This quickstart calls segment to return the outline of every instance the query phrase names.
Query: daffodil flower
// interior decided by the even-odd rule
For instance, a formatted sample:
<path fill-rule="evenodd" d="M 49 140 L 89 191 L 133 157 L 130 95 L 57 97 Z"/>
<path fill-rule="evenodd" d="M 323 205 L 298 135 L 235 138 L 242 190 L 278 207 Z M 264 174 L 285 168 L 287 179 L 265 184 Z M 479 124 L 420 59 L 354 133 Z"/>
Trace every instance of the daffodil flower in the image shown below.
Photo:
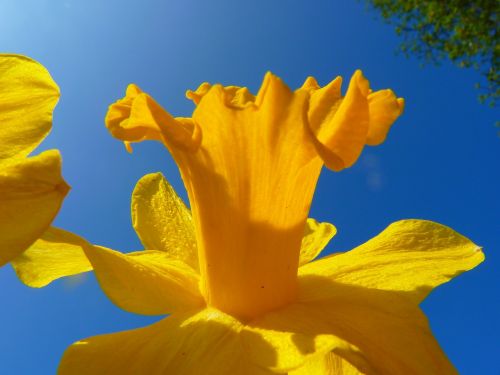
<path fill-rule="evenodd" d="M 365 145 L 381 144 L 394 120 L 401 114 L 403 102 L 389 90 L 372 92 L 361 72 L 354 73 L 345 96 L 340 95 L 340 77 L 321 88 L 311 77 L 294 93 L 274 75 L 268 73 L 256 97 L 245 88 L 204 84 L 186 95 L 197 105 L 192 118 L 174 118 L 134 84 L 129 86 L 126 97 L 111 106 L 106 120 L 110 132 L 130 147 L 130 143 L 149 139 L 162 142 L 170 151 L 179 166 L 189 196 L 190 212 L 159 173 L 147 175 L 138 182 L 132 197 L 132 222 L 146 250 L 127 254 L 93 245 L 70 233 L 53 228 L 25 254 L 32 259 L 52 260 L 53 268 L 36 269 L 31 262 L 17 263 L 18 275 L 27 283 L 39 287 L 64 274 L 60 267 L 72 267 L 71 272 L 93 268 L 103 290 L 116 305 L 130 312 L 148 315 L 170 315 L 154 324 L 143 328 L 87 338 L 68 347 L 59 366 L 59 375 L 118 374 L 241 375 L 290 374 L 453 374 L 455 370 L 433 337 L 427 321 L 418 306 L 432 289 L 483 261 L 482 249 L 449 228 L 426 220 L 404 220 L 392 224 L 376 237 L 350 251 L 314 260 L 335 233 L 334 226 L 307 218 L 315 185 L 323 164 L 336 171 L 354 164 Z M 81 256 L 82 249 L 90 262 Z"/>
<path fill-rule="evenodd" d="M 34 156 L 29 156 L 50 131 L 52 123 L 52 113 L 59 97 L 59 89 L 45 68 L 34 60 L 20 55 L 0 54 L 0 266 L 16 258 L 47 230 L 58 211 L 69 188 L 61 176 L 61 158 L 58 150 L 49 150 Z"/>

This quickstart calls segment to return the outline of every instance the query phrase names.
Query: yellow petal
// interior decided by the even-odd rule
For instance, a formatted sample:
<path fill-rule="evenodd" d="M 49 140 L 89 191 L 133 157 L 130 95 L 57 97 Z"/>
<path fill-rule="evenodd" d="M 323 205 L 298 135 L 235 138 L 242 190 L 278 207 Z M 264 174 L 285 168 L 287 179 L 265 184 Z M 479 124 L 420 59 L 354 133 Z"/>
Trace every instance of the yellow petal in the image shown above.
<path fill-rule="evenodd" d="M 300 269 L 301 275 L 320 275 L 341 283 L 379 289 L 403 292 L 418 302 L 422 301 L 432 289 L 460 274 L 475 267 L 484 260 L 484 255 L 479 247 L 466 238 L 449 228 L 433 222 L 421 220 L 404 220 L 392 224 L 380 234 L 364 244 L 351 251 L 331 257 L 327 257 L 308 264 Z"/>
<path fill-rule="evenodd" d="M 280 310 L 268 313 L 248 323 L 242 331 L 242 338 L 251 360 L 258 365 L 276 372 L 288 372 L 298 370 L 304 366 L 313 366 L 314 362 L 331 352 L 347 357 L 356 359 L 359 365 L 369 369 L 369 366 L 356 346 L 336 335 L 333 329 L 326 327 L 322 320 L 317 321 L 315 306 L 304 304 L 294 303 Z M 322 314 L 329 315 L 331 310 L 323 310 Z"/>
<path fill-rule="evenodd" d="M 95 247 L 85 248 L 85 252 L 93 266 L 98 280 L 103 290 L 114 303 L 125 310 L 135 313 L 147 315 L 161 315 L 199 307 L 204 305 L 204 301 L 199 291 L 199 276 L 187 265 L 176 259 L 171 259 L 166 253 L 159 251 L 143 251 L 126 254 L 96 246 Z"/>
<path fill-rule="evenodd" d="M 413 302 L 395 292 L 389 292 L 340 284 L 318 276 L 310 276 L 300 278 L 300 292 L 298 302 L 287 307 L 270 313 L 249 323 L 242 333 L 252 359 L 256 364 L 281 372 L 293 370 L 309 364 L 314 359 L 331 351 L 353 365 L 362 373 L 395 375 L 406 374 L 438 375 L 455 373 L 454 369 L 432 336 L 425 317 Z M 275 355 L 265 355 L 269 345 L 274 349 Z M 258 341 L 261 337 L 265 338 L 264 342 Z"/>
<path fill-rule="evenodd" d="M 197 272 L 199 268 L 195 234 L 190 212 L 161 173 L 153 173 L 142 177 L 138 182 L 132 195 L 132 219 L 133 225 L 145 249 L 166 251 L 171 259 L 178 259 L 187 264 Z"/>
<path fill-rule="evenodd" d="M 310 123 L 311 129 L 318 141 L 317 148 L 327 167 L 336 171 L 352 166 L 359 156 L 366 142 L 366 138 L 369 127 L 369 114 L 367 97 L 369 92 L 369 83 L 358 69 L 351 79 L 346 95 L 342 100 L 337 108 L 333 107 L 329 115 L 320 123 L 314 122 L 314 117 L 310 117 Z M 321 92 L 320 95 L 331 95 L 327 90 L 325 93 Z"/>
<path fill-rule="evenodd" d="M 309 127 L 314 138 L 316 148 L 327 167 L 336 171 L 352 166 L 358 158 L 365 144 L 377 145 L 383 142 L 391 125 L 402 113 L 404 101 L 397 98 L 391 90 L 383 90 L 371 93 L 368 82 L 358 69 L 352 77 L 345 97 L 341 98 L 340 89 L 342 79 L 338 77 L 325 87 L 321 88 L 314 82 L 308 81 L 304 84 L 303 89 L 310 91 L 310 105 L 308 113 Z"/>
<path fill-rule="evenodd" d="M 58 228 L 51 227 L 27 250 L 11 262 L 18 276 L 22 282 L 31 287 L 42 287 L 59 278 L 73 275 L 92 270 L 92 267 L 84 253 L 83 249 L 93 246 L 84 239 L 76 235 Z"/>
<path fill-rule="evenodd" d="M 213 309 L 206 309 L 199 312 L 175 314 L 148 327 L 111 334 L 92 337 L 75 343 L 66 350 L 59 367 L 58 375 L 84 375 L 95 374 L 118 375 L 164 375 L 168 374 L 185 375 L 269 375 L 273 374 L 258 368 L 248 361 L 238 334 L 241 328 L 241 323 L 227 315 Z"/>
<path fill-rule="evenodd" d="M 6 159 L 22 157 L 26 156 L 43 140 L 50 130 L 52 121 L 52 113 L 59 97 L 59 89 L 46 69 L 40 64 L 35 61 L 23 56 L 16 55 L 0 54 L 0 163 Z"/>
<path fill-rule="evenodd" d="M 325 355 L 319 355 L 313 358 L 302 367 L 296 370 L 294 370 L 288 373 L 290 375 L 358 375 L 362 374 L 353 366 L 339 356 L 332 353 L 329 353 Z"/>
<path fill-rule="evenodd" d="M 390 128 L 396 119 L 402 114 L 404 107 L 404 100 L 401 98 L 397 98 L 392 90 L 387 89 L 374 92 L 368 95 L 369 115 L 369 130 L 367 136 L 367 145 L 379 145 L 384 141 Z"/>
<path fill-rule="evenodd" d="M 456 374 L 455 370 L 433 337 L 426 318 L 415 303 L 399 292 L 379 290 L 342 284 L 317 275 L 300 276 L 300 294 L 298 304 L 306 305 L 308 318 L 315 322 L 315 331 L 310 332 L 316 335 L 328 332 L 357 347 L 359 353 L 345 352 L 336 352 L 355 366 L 360 372 L 382 374 L 418 374 L 427 375 Z"/>
<path fill-rule="evenodd" d="M 52 150 L 44 152 L 37 156 L 26 159 L 21 159 L 0 168 L 0 266 L 16 257 L 42 235 L 49 226 L 56 215 L 69 188 L 60 175 L 61 165 L 61 158 L 57 151 Z"/>
<path fill-rule="evenodd" d="M 299 266 L 303 265 L 310 262 L 316 258 L 336 233 L 336 229 L 331 223 L 319 223 L 315 220 L 310 218 L 307 221 L 300 251 Z"/>

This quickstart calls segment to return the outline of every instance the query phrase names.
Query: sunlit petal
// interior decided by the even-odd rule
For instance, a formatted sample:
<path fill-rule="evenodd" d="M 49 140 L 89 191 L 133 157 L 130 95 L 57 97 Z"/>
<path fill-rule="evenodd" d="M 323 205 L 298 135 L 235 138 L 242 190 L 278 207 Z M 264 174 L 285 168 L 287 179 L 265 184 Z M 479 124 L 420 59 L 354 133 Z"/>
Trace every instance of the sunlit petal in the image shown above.
<path fill-rule="evenodd" d="M 256 338 L 260 335 L 268 338 L 278 355 L 266 357 L 258 356 L 251 357 L 260 365 L 284 371 L 296 366 L 306 364 L 314 358 L 332 351 L 349 362 L 361 372 L 371 374 L 419 374 L 426 375 L 455 374 L 454 369 L 432 336 L 425 317 L 414 303 L 394 292 L 380 291 L 334 283 L 319 277 L 309 276 L 300 279 L 301 290 L 298 302 L 278 311 L 272 312 L 250 323 L 248 329 L 254 336 L 244 337 L 249 341 L 250 353 L 263 351 L 264 347 Z"/>
<path fill-rule="evenodd" d="M 118 375 L 164 375 L 168 374 L 185 375 L 271 375 L 270 372 L 260 369 L 248 361 L 238 333 L 241 329 L 241 323 L 227 315 L 211 308 L 199 312 L 176 314 L 150 326 L 143 328 L 111 334 L 92 337 L 75 343 L 66 350 L 58 370 L 58 375 L 84 375 L 95 374 Z"/>
<path fill-rule="evenodd" d="M 351 78 L 345 97 L 342 97 L 340 89 L 342 81 L 340 77 L 336 78 L 326 86 L 320 88 L 318 84 L 310 79 L 305 82 L 303 89 L 311 92 L 310 104 L 308 115 L 310 129 L 315 138 L 315 145 L 324 162 L 327 167 L 336 171 L 352 166 L 358 158 L 365 145 L 378 145 L 384 141 L 391 125 L 402 113 L 404 102 L 402 98 L 397 98 L 391 90 L 383 90 L 371 93 L 369 83 L 358 69 Z"/>
<path fill-rule="evenodd" d="M 248 349 L 249 356 L 258 365 L 272 370 L 276 372 L 287 372 L 299 369 L 332 352 L 356 361 L 357 365 L 364 368 L 370 368 L 365 358 L 357 347 L 336 334 L 335 330 L 330 327 L 326 327 L 322 319 L 317 321 L 317 311 L 314 305 L 294 303 L 280 310 L 268 313 L 262 317 L 249 322 L 242 332 L 242 339 Z M 323 314 L 330 314 L 330 310 L 324 310 Z"/>
<path fill-rule="evenodd" d="M 199 269 L 195 232 L 190 212 L 161 173 L 153 173 L 142 177 L 138 182 L 132 195 L 132 219 L 133 225 L 145 248 L 152 250 L 159 250 L 167 252 L 170 258 L 178 259 L 187 264 L 195 270 Z"/>
<path fill-rule="evenodd" d="M 289 372 L 288 375 L 361 375 L 362 373 L 341 357 L 332 353 L 329 353 L 325 355 L 319 355 L 310 359 L 310 360 L 306 362 L 304 366 L 296 370 Z"/>
<path fill-rule="evenodd" d="M 51 227 L 29 248 L 11 262 L 20 280 L 27 285 L 33 287 L 42 287 L 59 278 L 73 275 L 92 270 L 92 266 L 86 257 L 83 249 L 93 246 L 84 239 L 76 235 L 58 228 Z"/>
<path fill-rule="evenodd" d="M 465 271 L 472 269 L 484 260 L 484 255 L 479 247 L 465 237 L 445 226 L 430 221 L 418 220 L 404 220 L 392 224 L 380 234 L 364 244 L 351 251 L 331 257 L 324 258 L 308 264 L 300 269 L 300 274 L 323 276 L 333 281 L 371 288 L 404 292 L 418 303 L 424 299 L 432 289 L 450 280 Z"/>
<path fill-rule="evenodd" d="M 331 223 L 319 223 L 315 220 L 310 218 L 307 221 L 303 239 L 302 240 L 299 262 L 299 267 L 310 262 L 316 258 L 336 233 L 336 229 Z"/>
<path fill-rule="evenodd" d="M 143 251 L 126 254 L 96 246 L 95 247 L 85 248 L 85 252 L 93 266 L 98 280 L 103 290 L 114 303 L 125 310 L 143 315 L 161 315 L 195 308 L 205 305 L 199 290 L 199 275 L 187 265 L 176 259 L 171 259 L 167 253 L 159 251 Z"/>
<path fill-rule="evenodd" d="M 24 159 L 17 159 L 17 162 L 9 164 L 0 168 L 0 266 L 16 257 L 42 235 L 49 226 L 56 215 L 69 188 L 62 178 L 61 173 L 61 157 L 57 151 L 52 150 L 44 152 L 37 156 Z"/>
<path fill-rule="evenodd" d="M 345 97 L 338 103 L 338 107 L 328 113 L 327 117 L 320 123 L 311 122 L 311 129 L 316 137 L 318 151 L 322 157 L 326 165 L 333 170 L 340 170 L 351 166 L 358 158 L 365 144 L 369 126 L 369 114 L 367 96 L 369 92 L 369 83 L 359 70 L 352 77 Z"/>
<path fill-rule="evenodd" d="M 10 159 L 26 157 L 43 140 L 50 130 L 52 122 L 52 112 L 57 103 L 59 96 L 59 89 L 48 72 L 41 64 L 24 56 L 16 55 L 0 54 L 0 165 Z"/>

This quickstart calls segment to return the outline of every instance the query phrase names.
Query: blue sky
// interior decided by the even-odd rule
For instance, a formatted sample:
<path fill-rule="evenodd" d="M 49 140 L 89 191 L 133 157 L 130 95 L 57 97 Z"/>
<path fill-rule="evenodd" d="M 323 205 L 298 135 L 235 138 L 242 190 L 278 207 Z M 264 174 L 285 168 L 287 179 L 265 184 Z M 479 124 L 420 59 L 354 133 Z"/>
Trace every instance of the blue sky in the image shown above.
<path fill-rule="evenodd" d="M 498 374 L 500 300 L 498 286 L 500 231 L 500 139 L 494 126 L 499 111 L 479 104 L 473 85 L 481 78 L 476 72 L 458 69 L 445 62 L 442 66 L 420 68 L 418 61 L 394 54 L 399 42 L 392 29 L 360 1 L 266 1 L 240 2 L 228 0 L 146 0 L 142 1 L 0 0 L 0 51 L 26 54 L 45 64 L 61 88 L 62 96 L 55 114 L 53 130 L 41 149 L 60 148 L 64 159 L 64 176 L 73 187 L 56 221 L 56 225 L 79 234 L 98 244 L 124 251 L 142 249 L 130 224 L 129 201 L 135 182 L 145 173 L 162 171 L 182 197 L 186 196 L 175 165 L 163 146 L 151 142 L 135 146 L 132 156 L 106 132 L 103 121 L 108 105 L 121 96 L 131 81 L 150 93 L 174 115 L 190 116 L 192 104 L 184 98 L 184 92 L 204 81 L 243 85 L 256 92 L 266 71 L 271 70 L 295 88 L 310 74 L 324 85 L 338 74 L 348 78 L 356 68 L 361 68 L 375 89 L 390 87 L 406 100 L 406 111 L 381 147 L 367 147 L 357 165 L 338 174 L 324 169 L 313 202 L 311 217 L 336 224 L 338 232 L 326 251 L 345 251 L 371 238 L 392 222 L 404 218 L 431 219 L 450 226 L 485 248 L 486 263 L 434 291 L 423 304 L 435 335 L 461 374 Z M 18 282 L 10 266 L 0 269 L 0 322 L 0 374 L 54 374 L 62 351 L 72 342 L 88 336 L 142 326 L 159 318 L 132 315 L 117 308 L 102 294 L 92 274 L 56 282 L 41 290 L 30 289 Z"/>

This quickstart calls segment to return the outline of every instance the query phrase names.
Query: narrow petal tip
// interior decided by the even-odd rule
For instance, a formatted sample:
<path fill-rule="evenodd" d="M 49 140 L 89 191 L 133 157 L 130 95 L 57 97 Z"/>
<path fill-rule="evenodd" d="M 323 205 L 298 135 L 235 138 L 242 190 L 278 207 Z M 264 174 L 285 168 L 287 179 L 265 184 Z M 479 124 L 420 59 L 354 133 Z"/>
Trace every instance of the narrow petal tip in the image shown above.
<path fill-rule="evenodd" d="M 255 103 L 258 107 L 266 103 L 270 105 L 270 106 L 279 107 L 282 101 L 285 102 L 292 94 L 292 92 L 288 86 L 284 83 L 282 79 L 271 72 L 267 71 L 265 75 L 260 88 L 255 98 Z"/>
<path fill-rule="evenodd" d="M 143 92 L 137 85 L 132 83 L 127 86 L 126 93 L 126 97 L 133 98 Z"/>
<path fill-rule="evenodd" d="M 360 91 L 363 96 L 367 96 L 370 92 L 370 86 L 369 82 L 365 77 L 360 69 L 357 69 L 353 75 L 351 79 L 350 85 L 355 84 Z"/>
<path fill-rule="evenodd" d="M 303 89 L 309 91 L 318 90 L 320 87 L 317 81 L 314 77 L 310 76 L 308 76 L 301 87 L 301 89 Z"/>

